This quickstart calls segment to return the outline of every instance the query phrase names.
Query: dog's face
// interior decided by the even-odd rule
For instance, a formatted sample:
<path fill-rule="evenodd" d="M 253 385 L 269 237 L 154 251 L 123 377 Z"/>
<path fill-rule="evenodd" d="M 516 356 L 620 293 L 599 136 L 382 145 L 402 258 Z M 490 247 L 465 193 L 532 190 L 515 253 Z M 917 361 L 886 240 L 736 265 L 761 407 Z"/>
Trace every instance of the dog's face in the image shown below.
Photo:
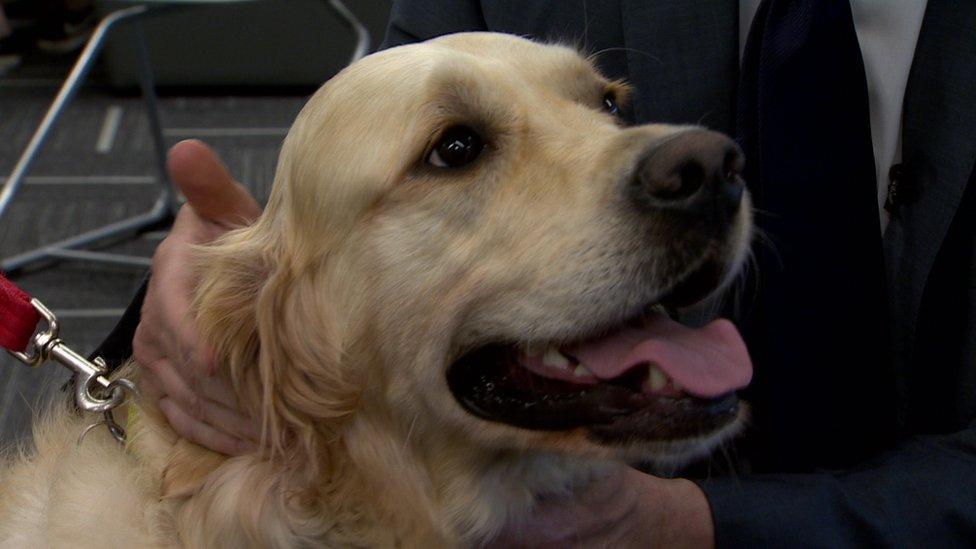
<path fill-rule="evenodd" d="M 731 326 L 721 321 L 699 331 L 680 327 L 655 312 L 657 304 L 686 305 L 705 297 L 733 276 L 745 255 L 751 227 L 749 199 L 738 176 L 742 156 L 728 139 L 700 128 L 656 125 L 624 128 L 615 111 L 626 95 L 626 87 L 606 80 L 573 50 L 503 35 L 461 34 L 374 54 L 338 75 L 310 100 L 286 141 L 267 214 L 246 236 L 265 247 L 262 273 L 268 280 L 256 299 L 276 317 L 278 328 L 258 327 L 254 355 L 288 355 L 306 379 L 321 380 L 321 400 L 304 388 L 302 413 L 332 417 L 378 410 L 408 425 L 411 433 L 446 433 L 456 444 L 487 448 L 532 448 L 590 455 L 675 460 L 703 450 L 734 428 L 740 413 L 731 392 L 749 382 L 750 370 L 741 341 Z M 342 415 L 329 406 L 339 388 L 356 393 L 342 398 Z M 276 330 L 288 331 L 290 343 L 270 344 Z"/>

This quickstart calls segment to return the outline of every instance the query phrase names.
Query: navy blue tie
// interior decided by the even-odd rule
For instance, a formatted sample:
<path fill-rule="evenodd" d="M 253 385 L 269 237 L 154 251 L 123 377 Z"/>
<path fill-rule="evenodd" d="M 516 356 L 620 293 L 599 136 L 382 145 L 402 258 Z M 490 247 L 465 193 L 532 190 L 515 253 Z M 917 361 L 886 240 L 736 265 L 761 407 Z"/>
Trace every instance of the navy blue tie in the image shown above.
<path fill-rule="evenodd" d="M 757 225 L 766 235 L 755 245 L 758 270 L 757 291 L 740 302 L 741 326 L 755 363 L 756 377 L 748 395 L 756 410 L 750 450 L 756 470 L 806 469 L 818 466 L 845 466 L 886 444 L 894 423 L 882 251 L 866 79 L 848 0 L 765 0 L 754 19 L 743 58 L 738 110 L 739 140 L 747 159 L 745 175 L 757 207 Z"/>

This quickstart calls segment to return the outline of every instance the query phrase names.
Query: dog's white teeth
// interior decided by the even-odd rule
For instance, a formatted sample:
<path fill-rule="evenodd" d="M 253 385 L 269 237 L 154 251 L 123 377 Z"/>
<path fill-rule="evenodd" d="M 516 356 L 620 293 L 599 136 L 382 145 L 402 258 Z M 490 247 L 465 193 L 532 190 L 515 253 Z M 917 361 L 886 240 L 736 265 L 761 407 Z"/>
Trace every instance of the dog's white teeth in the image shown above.
<path fill-rule="evenodd" d="M 669 379 L 655 364 L 650 366 L 645 383 L 646 387 L 651 391 L 660 391 L 668 384 Z"/>
<path fill-rule="evenodd" d="M 544 365 L 548 366 L 563 369 L 569 368 L 570 364 L 570 360 L 561 353 L 555 347 L 550 347 L 546 352 L 542 360 Z"/>
<path fill-rule="evenodd" d="M 577 365 L 572 373 L 576 377 L 587 377 L 591 375 L 591 374 L 585 367 L 581 365 Z"/>

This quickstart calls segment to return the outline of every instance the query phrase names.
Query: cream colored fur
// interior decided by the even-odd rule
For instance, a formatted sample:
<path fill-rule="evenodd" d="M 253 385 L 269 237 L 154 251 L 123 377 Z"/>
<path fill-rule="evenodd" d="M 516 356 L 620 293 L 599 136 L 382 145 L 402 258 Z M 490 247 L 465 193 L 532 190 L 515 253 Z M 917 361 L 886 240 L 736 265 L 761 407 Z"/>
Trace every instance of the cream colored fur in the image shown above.
<path fill-rule="evenodd" d="M 5 468 L 0 489 L 0 539 L 8 546 L 136 547 L 141 546 L 237 547 L 372 546 L 432 547 L 479 543 L 497 532 L 507 520 L 526 515 L 539 494 L 567 491 L 600 475 L 608 461 L 636 458 L 669 461 L 705 451 L 735 427 L 706 438 L 608 447 L 590 440 L 582 430 L 563 432 L 530 431 L 478 419 L 461 410 L 445 386 L 445 369 L 464 351 L 494 339 L 560 341 L 621 320 L 701 262 L 704 251 L 627 213 L 618 185 L 647 144 L 685 129 L 661 124 L 625 129 L 600 109 L 604 92 L 624 89 L 603 79 L 573 50 L 501 35 L 463 34 L 378 53 L 343 71 L 310 99 L 284 142 L 271 199 L 260 221 L 201 251 L 196 324 L 215 351 L 243 406 L 263 421 L 263 451 L 227 459 L 177 439 L 149 404 L 141 402 L 125 453 L 100 429 L 78 446 L 75 439 L 88 421 L 59 408 L 40 421 L 32 449 Z M 424 164 L 425 153 L 442 129 L 456 123 L 470 124 L 487 136 L 488 148 L 474 165 L 455 171 L 439 171 Z M 740 263 L 750 231 L 747 203 L 726 252 L 730 266 Z M 637 221 L 650 225 L 652 238 L 632 228 Z"/>

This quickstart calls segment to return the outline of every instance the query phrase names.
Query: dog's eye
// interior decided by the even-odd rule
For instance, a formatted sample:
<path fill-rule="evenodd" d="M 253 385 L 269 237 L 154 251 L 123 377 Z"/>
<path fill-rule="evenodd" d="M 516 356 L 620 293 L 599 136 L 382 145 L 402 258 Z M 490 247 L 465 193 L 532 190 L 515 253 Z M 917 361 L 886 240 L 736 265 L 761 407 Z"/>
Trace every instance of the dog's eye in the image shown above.
<path fill-rule="evenodd" d="M 432 149 L 427 158 L 427 163 L 440 168 L 455 168 L 468 164 L 477 158 L 484 148 L 483 140 L 475 130 L 466 126 L 454 126 L 445 131 Z"/>
<path fill-rule="evenodd" d="M 619 107 L 617 103 L 615 93 L 609 92 L 604 95 L 603 100 L 603 106 L 606 111 L 610 114 L 616 116 L 619 112 Z"/>

